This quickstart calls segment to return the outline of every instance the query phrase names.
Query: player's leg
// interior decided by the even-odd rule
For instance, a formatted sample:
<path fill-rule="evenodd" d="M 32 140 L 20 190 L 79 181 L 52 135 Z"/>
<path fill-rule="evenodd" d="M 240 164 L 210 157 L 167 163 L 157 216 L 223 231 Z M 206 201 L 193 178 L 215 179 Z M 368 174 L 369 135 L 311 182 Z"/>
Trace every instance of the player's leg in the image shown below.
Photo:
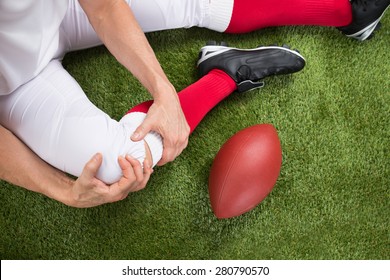
<path fill-rule="evenodd" d="M 302 70 L 305 64 L 304 58 L 297 52 L 286 47 L 270 46 L 242 50 L 225 46 L 209 45 L 201 49 L 198 65 L 199 73 L 201 77 L 198 81 L 184 89 L 178 93 L 182 108 L 188 123 L 192 132 L 208 112 L 213 108 L 221 101 L 235 91 L 243 92 L 265 85 L 261 80 L 271 75 L 286 74 L 293 73 Z M 153 101 L 147 101 L 136 106 L 128 112 L 140 112 L 147 113 Z"/>
<path fill-rule="evenodd" d="M 237 89 L 236 83 L 234 81 L 230 76 L 221 70 L 215 69 L 178 93 L 181 106 L 189 126 L 191 134 L 207 113 L 221 101 Z M 149 100 L 134 107 L 128 113 L 139 112 L 148 113 L 149 107 L 153 104 L 153 100 Z"/>
<path fill-rule="evenodd" d="M 351 21 L 351 6 L 348 0 L 276 0 L 234 0 L 231 19 L 225 31 L 229 33 L 239 33 L 251 31 L 266 27 L 274 26 L 297 25 L 310 25 L 337 26 L 348 25 Z M 219 2 L 224 2 L 227 0 L 213 0 Z"/>
<path fill-rule="evenodd" d="M 361 40 L 368 38 L 377 27 L 381 18 L 390 5 L 390 0 L 338 0 L 248 0 L 127 0 L 142 29 L 147 32 L 180 28 L 187 28 L 195 26 L 203 27 L 221 32 L 236 33 L 243 33 L 266 27 L 288 25 L 316 25 L 341 27 L 340 30 L 348 36 Z M 77 0 L 70 0 L 68 11 L 61 27 L 64 36 L 61 36 L 64 46 L 64 52 L 96 46 L 102 43 L 93 29 Z"/>
<path fill-rule="evenodd" d="M 133 13 L 144 32 L 149 32 L 163 30 L 182 28 L 187 28 L 195 26 L 208 27 L 210 20 L 210 13 L 208 4 L 208 0 L 166 0 L 162 1 L 156 0 L 125 0 L 131 8 Z M 66 52 L 94 47 L 102 44 L 102 43 L 90 23 L 85 13 L 77 0 L 69 0 L 68 10 L 61 25 L 60 35 L 60 49 L 57 56 L 60 59 Z"/>
<path fill-rule="evenodd" d="M 224 8 L 213 9 L 211 16 L 217 16 L 222 22 L 226 15 L 226 9 L 231 9 L 231 14 L 228 24 L 219 30 L 223 32 L 234 33 L 248 32 L 259 29 L 264 27 L 290 25 L 313 25 L 341 27 L 340 30 L 348 36 L 360 40 L 366 40 L 376 30 L 379 25 L 380 20 L 390 5 L 390 0 L 302 0 L 212 0 L 210 6 L 219 5 Z"/>
<path fill-rule="evenodd" d="M 300 25 L 313 25 L 343 27 L 339 29 L 348 36 L 361 40 L 368 38 L 377 27 L 380 20 L 390 5 L 390 0 L 301 0 L 181 0 L 168 0 L 164 1 L 154 0 L 131 0 L 131 6 L 136 17 L 145 31 L 152 31 L 194 26 L 203 27 L 222 32 L 233 33 L 244 33 L 271 26 Z"/>
<path fill-rule="evenodd" d="M 163 1 L 155 0 L 131 0 L 131 7 L 137 19 L 144 31 L 152 31 L 195 26 L 204 27 L 221 32 L 236 33 L 243 33 L 271 26 L 294 25 L 314 25 L 341 26 L 349 24 L 352 18 L 351 7 L 349 0 L 261 0 L 167 0 Z"/>
<path fill-rule="evenodd" d="M 213 19 L 210 16 L 209 0 L 163 0 L 165 1 L 157 0 L 130 0 L 130 6 L 137 20 L 144 32 L 149 32 L 172 29 L 183 28 L 188 28 L 196 26 L 201 27 L 208 27 Z"/>
<path fill-rule="evenodd" d="M 167 0 L 163 1 L 155 0 L 131 0 L 131 7 L 138 21 L 145 32 L 177 28 L 186 28 L 194 26 L 204 27 L 221 32 L 234 33 L 244 33 L 271 26 L 296 25 L 312 25 L 341 26 L 349 24 L 352 18 L 351 7 L 349 0 L 273 0 Z"/>
<path fill-rule="evenodd" d="M 86 162 L 97 152 L 103 153 L 103 163 L 97 177 L 107 183 L 113 183 L 121 177 L 122 173 L 117 161 L 119 156 L 124 156 L 128 154 L 137 159 L 142 163 L 145 157 L 145 147 L 144 142 L 132 142 L 130 138 L 133 132 L 143 120 L 145 114 L 140 113 L 132 114 L 120 122 L 114 120 L 91 103 L 75 80 L 65 71 L 59 61 L 52 61 L 36 78 L 22 86 L 12 93 L 5 96 L 0 96 L 0 123 L 16 135 L 40 157 L 57 168 L 76 176 L 80 175 Z M 160 159 L 162 152 L 161 137 L 156 133 L 150 133 L 145 139 L 151 150 L 153 158 Z"/>

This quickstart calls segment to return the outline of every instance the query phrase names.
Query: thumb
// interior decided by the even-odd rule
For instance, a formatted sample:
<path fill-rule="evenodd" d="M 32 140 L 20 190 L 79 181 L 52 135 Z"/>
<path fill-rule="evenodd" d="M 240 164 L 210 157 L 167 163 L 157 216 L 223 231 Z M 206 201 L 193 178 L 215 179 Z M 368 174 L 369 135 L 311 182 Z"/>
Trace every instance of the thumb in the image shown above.
<path fill-rule="evenodd" d="M 150 125 L 147 119 L 145 119 L 141 125 L 137 127 L 137 128 L 132 135 L 131 138 L 132 141 L 136 141 L 136 142 L 144 139 L 144 138 L 151 130 L 151 123 Z"/>
<path fill-rule="evenodd" d="M 99 153 L 97 153 L 88 161 L 84 168 L 82 175 L 83 176 L 88 179 L 91 179 L 95 177 L 102 163 L 102 155 Z"/>

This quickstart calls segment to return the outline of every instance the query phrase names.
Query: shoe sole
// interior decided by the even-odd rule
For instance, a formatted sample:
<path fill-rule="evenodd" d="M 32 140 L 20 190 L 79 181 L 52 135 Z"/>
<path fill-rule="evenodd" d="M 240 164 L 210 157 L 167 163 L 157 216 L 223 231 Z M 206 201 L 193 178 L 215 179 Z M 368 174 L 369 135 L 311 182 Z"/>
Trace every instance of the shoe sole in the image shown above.
<path fill-rule="evenodd" d="M 379 23 L 381 19 L 387 10 L 390 6 L 388 6 L 383 12 L 379 18 L 375 21 L 367 26 L 363 29 L 353 34 L 345 35 L 348 37 L 356 39 L 360 41 L 363 41 L 369 38 L 374 31 L 376 30 Z"/>

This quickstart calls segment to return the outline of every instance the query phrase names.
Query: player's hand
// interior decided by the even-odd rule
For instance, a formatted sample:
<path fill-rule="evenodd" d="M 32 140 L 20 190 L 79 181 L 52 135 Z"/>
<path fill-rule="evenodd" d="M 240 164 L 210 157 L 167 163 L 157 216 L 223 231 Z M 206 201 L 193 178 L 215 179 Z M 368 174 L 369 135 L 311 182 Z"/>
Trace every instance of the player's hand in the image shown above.
<path fill-rule="evenodd" d="M 149 131 L 156 131 L 163 137 L 163 152 L 162 157 L 158 164 L 160 166 L 174 160 L 187 146 L 190 129 L 188 125 L 176 94 L 173 98 L 167 95 L 160 99 L 155 99 L 149 110 L 145 119 L 141 125 L 136 129 L 131 139 L 134 141 L 139 141 L 143 139 Z"/>
<path fill-rule="evenodd" d="M 147 160 L 143 163 L 144 167 L 143 169 L 139 161 L 126 155 L 126 158 L 121 157 L 117 158 L 123 174 L 119 181 L 109 186 L 95 177 L 102 163 L 102 154 L 96 154 L 86 165 L 81 175 L 75 182 L 73 186 L 70 190 L 70 194 L 69 205 L 74 207 L 85 208 L 97 206 L 102 204 L 114 202 L 125 199 L 130 192 L 134 192 L 143 189 L 146 185 L 153 171 L 150 164 Z"/>

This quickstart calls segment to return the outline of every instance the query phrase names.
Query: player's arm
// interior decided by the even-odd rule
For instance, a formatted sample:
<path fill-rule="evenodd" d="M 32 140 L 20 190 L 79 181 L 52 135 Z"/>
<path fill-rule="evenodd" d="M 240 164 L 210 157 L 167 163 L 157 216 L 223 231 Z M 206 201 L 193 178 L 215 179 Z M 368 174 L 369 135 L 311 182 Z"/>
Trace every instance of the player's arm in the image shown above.
<path fill-rule="evenodd" d="M 120 158 L 119 163 L 122 169 L 123 177 L 116 183 L 110 186 L 106 185 L 95 177 L 98 170 L 102 162 L 102 156 L 99 154 L 95 155 L 86 165 L 80 177 L 75 181 L 62 172 L 49 165 L 42 160 L 9 131 L 0 125 L 0 179 L 32 191 L 40 193 L 70 206 L 77 207 L 91 207 L 120 200 L 126 197 L 129 192 L 136 191 L 145 187 L 152 171 L 150 167 L 150 163 L 145 162 L 143 170 L 138 160 L 127 158 Z"/>
<path fill-rule="evenodd" d="M 91 23 L 101 40 L 118 61 L 128 69 L 145 87 L 153 97 L 154 103 L 144 122 L 136 131 L 138 138 L 134 137 L 132 139 L 136 141 L 141 139 L 151 130 L 159 132 L 162 136 L 164 140 L 164 149 L 163 158 L 160 164 L 171 161 L 180 154 L 187 144 L 189 132 L 189 128 L 179 103 L 176 91 L 166 76 L 144 34 L 137 22 L 130 8 L 126 2 L 122 0 L 79 0 Z"/>

